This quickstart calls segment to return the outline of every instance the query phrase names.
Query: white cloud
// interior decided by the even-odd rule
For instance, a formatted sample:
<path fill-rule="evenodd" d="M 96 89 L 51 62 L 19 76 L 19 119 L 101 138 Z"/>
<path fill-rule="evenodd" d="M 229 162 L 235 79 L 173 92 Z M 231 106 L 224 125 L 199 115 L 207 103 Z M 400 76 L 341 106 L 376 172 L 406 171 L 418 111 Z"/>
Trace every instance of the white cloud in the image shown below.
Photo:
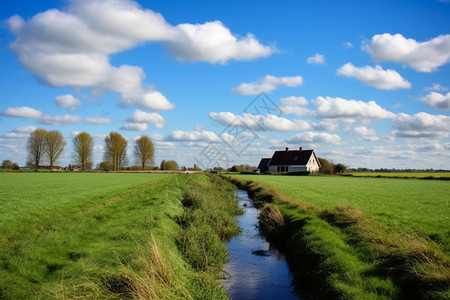
<path fill-rule="evenodd" d="M 4 134 L 3 137 L 8 138 L 28 138 L 33 131 L 37 129 L 35 126 L 20 126 L 22 127 L 17 127 L 17 128 L 11 131 Z"/>
<path fill-rule="evenodd" d="M 159 114 L 157 113 L 148 113 L 138 109 L 136 109 L 131 118 L 127 119 L 128 122 L 134 123 L 138 123 L 153 124 L 154 127 L 160 129 L 164 128 L 165 124 L 167 123 L 166 119 Z"/>
<path fill-rule="evenodd" d="M 41 111 L 25 106 L 21 106 L 23 107 L 16 107 L 8 108 L 2 112 L 1 113 L 2 115 L 11 117 L 26 118 L 33 118 L 38 119 L 42 117 L 43 113 Z"/>
<path fill-rule="evenodd" d="M 309 64 L 325 64 L 325 57 L 322 55 L 318 53 L 313 56 L 307 58 L 306 62 Z"/>
<path fill-rule="evenodd" d="M 429 106 L 436 109 L 445 110 L 450 110 L 450 92 L 446 93 L 448 94 L 443 94 L 435 92 L 430 92 L 429 94 L 423 97 L 419 98 L 419 100 L 423 102 Z"/>
<path fill-rule="evenodd" d="M 369 52 L 373 60 L 378 62 L 385 61 L 389 61 L 403 64 L 407 64 L 417 71 L 422 72 L 430 72 L 434 71 L 439 67 L 449 62 L 450 58 L 450 35 L 441 35 L 425 42 L 419 42 L 413 39 L 408 39 L 399 34 L 392 35 L 388 33 L 373 35 L 370 42 L 363 45 L 363 50 Z"/>
<path fill-rule="evenodd" d="M 175 28 L 178 30 L 175 38 L 165 42 L 164 45 L 168 49 L 180 60 L 199 61 L 205 61 L 214 64 L 225 64 L 230 60 L 250 60 L 261 57 L 266 57 L 277 51 L 276 48 L 262 45 L 251 33 L 242 38 L 238 38 L 230 32 L 230 31 L 221 21 L 214 21 L 201 24 L 180 24 Z"/>
<path fill-rule="evenodd" d="M 74 109 L 78 106 L 82 106 L 82 102 L 78 99 L 74 98 L 72 95 L 68 94 L 67 95 L 63 95 L 59 96 L 56 97 L 55 100 L 56 105 L 61 108 L 67 108 Z"/>
<path fill-rule="evenodd" d="M 351 63 L 347 63 L 341 67 L 337 70 L 337 74 L 342 75 L 348 77 L 352 77 L 370 86 L 374 87 L 378 89 L 388 90 L 401 89 L 407 89 L 411 87 L 411 84 L 406 80 L 397 72 L 391 69 L 383 70 L 381 66 L 376 65 L 374 69 L 372 66 L 358 67 L 355 66 Z"/>
<path fill-rule="evenodd" d="M 322 122 L 314 123 L 312 125 L 313 129 L 321 131 L 325 131 L 327 132 L 336 130 L 338 127 L 338 126 L 337 122 L 327 121 L 320 121 Z"/>
<path fill-rule="evenodd" d="M 167 139 L 169 141 L 204 141 L 217 142 L 220 140 L 219 139 L 216 134 L 210 131 L 200 130 L 202 131 L 193 130 L 185 131 L 179 130 L 175 130 L 177 131 L 174 131 L 170 134 L 169 135 Z"/>
<path fill-rule="evenodd" d="M 312 132 L 308 131 L 303 133 L 297 134 L 292 137 L 285 140 L 287 143 L 300 145 L 305 144 L 309 144 L 313 143 L 314 144 L 319 143 L 319 144 L 323 143 L 330 144 L 339 144 L 341 143 L 341 139 L 338 135 L 334 134 L 324 133 L 320 133 Z"/>
<path fill-rule="evenodd" d="M 233 93 L 241 95 L 256 95 L 263 92 L 269 93 L 275 90 L 280 86 L 295 87 L 303 84 L 303 80 L 301 76 L 285 77 L 276 77 L 271 75 L 267 75 L 262 79 L 257 82 L 249 83 L 244 83 L 240 84 L 237 88 L 233 88 L 232 91 Z"/>
<path fill-rule="evenodd" d="M 115 123 L 111 120 L 111 119 L 100 116 L 97 115 L 97 116 L 90 118 L 85 118 L 84 121 L 85 122 L 89 124 L 96 125 L 106 125 Z"/>
<path fill-rule="evenodd" d="M 282 105 L 279 107 L 282 112 L 286 114 L 294 114 L 300 116 L 311 115 L 312 111 L 304 106 L 308 105 L 308 103 L 307 99 L 303 97 L 299 97 L 292 96 L 290 97 L 281 98 L 280 100 Z"/>
<path fill-rule="evenodd" d="M 167 100 L 161 93 L 144 87 L 143 81 L 146 77 L 141 67 L 122 65 L 117 67 L 110 64 L 109 55 L 127 50 L 147 42 L 160 42 L 180 60 L 203 61 L 223 64 L 231 60 L 248 60 L 268 56 L 275 52 L 275 48 L 260 44 L 252 34 L 240 39 L 219 21 L 202 24 L 183 24 L 176 26 L 167 23 L 162 15 L 141 7 L 137 2 L 126 0 L 70 0 L 69 5 L 65 10 L 51 9 L 36 15 L 27 21 L 16 15 L 7 20 L 10 30 L 17 38 L 10 46 L 23 66 L 34 74 L 45 84 L 56 87 L 91 88 L 98 90 L 106 90 L 121 93 L 122 104 L 157 110 L 173 109 L 174 105 Z"/>
<path fill-rule="evenodd" d="M 265 115 L 254 115 L 245 113 L 241 117 L 240 115 L 236 115 L 230 112 L 220 112 L 218 113 L 212 112 L 209 114 L 209 118 L 225 126 L 232 124 L 234 126 L 246 127 L 252 130 L 257 131 L 270 131 L 285 132 L 299 130 L 305 130 L 310 128 L 310 126 L 306 121 L 302 120 L 291 120 L 281 117 L 276 116 L 271 114 Z"/>
<path fill-rule="evenodd" d="M 423 89 L 426 91 L 444 91 L 448 90 L 448 88 L 439 84 L 435 83 L 432 83 L 434 84 L 430 87 L 427 87 Z"/>
<path fill-rule="evenodd" d="M 146 92 L 143 94 L 128 94 L 121 100 L 120 105 L 125 107 L 132 106 L 138 107 L 151 110 L 170 110 L 175 108 L 175 105 L 168 100 L 164 95 L 157 91 L 152 90 Z"/>
<path fill-rule="evenodd" d="M 443 115 L 431 115 L 424 112 L 422 112 L 412 115 L 402 113 L 398 114 L 396 118 L 393 123 L 395 131 L 394 132 L 396 136 L 403 137 L 409 137 L 413 138 L 424 137 L 437 138 L 448 137 L 450 133 L 449 131 L 450 125 L 450 117 Z"/>
<path fill-rule="evenodd" d="M 346 133 L 358 135 L 368 136 L 372 135 L 376 135 L 376 131 L 374 129 L 370 129 L 364 126 L 360 126 L 358 127 L 350 128 L 346 130 Z"/>
<path fill-rule="evenodd" d="M 317 106 L 316 116 L 320 118 L 345 118 L 368 119 L 385 119 L 394 118 L 395 114 L 384 109 L 373 101 L 366 102 L 359 100 L 348 100 L 337 97 L 338 98 L 328 97 L 321 97 L 321 96 L 312 101 L 316 107 Z"/>
<path fill-rule="evenodd" d="M 80 117 L 72 115 L 52 115 L 44 114 L 43 112 L 29 107 L 24 106 L 20 107 L 8 108 L 2 112 L 0 114 L 6 116 L 11 117 L 24 118 L 28 118 L 35 119 L 38 123 L 50 125 L 65 125 L 77 123 L 82 120 Z"/>
<path fill-rule="evenodd" d="M 122 130 L 135 131 L 144 131 L 148 130 L 148 124 L 144 123 L 125 123 L 121 128 Z"/>

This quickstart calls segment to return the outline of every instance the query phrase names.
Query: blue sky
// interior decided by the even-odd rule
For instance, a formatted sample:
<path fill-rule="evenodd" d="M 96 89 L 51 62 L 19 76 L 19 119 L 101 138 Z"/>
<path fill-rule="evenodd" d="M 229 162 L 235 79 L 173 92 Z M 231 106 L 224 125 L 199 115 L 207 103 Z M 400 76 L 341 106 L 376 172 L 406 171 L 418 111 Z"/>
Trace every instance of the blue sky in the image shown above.
<path fill-rule="evenodd" d="M 244 163 L 257 165 L 261 157 L 270 157 L 275 149 L 314 148 L 318 156 L 353 167 L 386 168 L 419 168 L 450 169 L 450 1 L 282 1 L 172 1 L 88 0 L 18 1 L 0 3 L 0 83 L 0 160 L 8 159 L 23 165 L 27 159 L 25 145 L 30 132 L 37 128 L 60 130 L 68 141 L 60 165 L 72 163 L 72 137 L 80 131 L 86 131 L 95 137 L 95 163 L 101 162 L 105 135 L 112 131 L 118 131 L 128 139 L 130 162 L 134 140 L 141 135 L 150 135 L 155 145 L 155 161 L 174 159 L 181 165 L 192 166 L 195 162 L 205 168 L 217 165 L 224 167 Z"/>

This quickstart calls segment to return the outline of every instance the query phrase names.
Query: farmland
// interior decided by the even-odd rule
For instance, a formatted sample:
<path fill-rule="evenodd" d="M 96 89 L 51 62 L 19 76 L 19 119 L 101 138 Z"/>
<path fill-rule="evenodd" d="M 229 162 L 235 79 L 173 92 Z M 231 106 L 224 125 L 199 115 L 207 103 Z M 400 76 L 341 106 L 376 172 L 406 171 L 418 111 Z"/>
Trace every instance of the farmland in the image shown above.
<path fill-rule="evenodd" d="M 450 181 L 430 180 L 370 178 L 354 178 L 334 176 L 308 176 L 302 177 L 280 176 L 261 176 L 241 175 L 245 178 L 259 181 L 279 190 L 292 197 L 306 201 L 324 209 L 329 209 L 337 205 L 349 205 L 359 209 L 372 216 L 392 226 L 401 227 L 426 235 L 438 241 L 446 252 L 450 254 Z"/>
<path fill-rule="evenodd" d="M 305 287 L 321 285 L 323 289 L 310 291 L 321 298 L 338 296 L 344 299 L 411 298 L 450 299 L 450 218 L 450 182 L 443 180 L 403 179 L 329 176 L 289 176 L 233 175 L 230 180 L 242 188 L 248 189 L 258 203 L 264 204 L 260 226 L 271 238 L 291 255 L 298 282 Z"/>
<path fill-rule="evenodd" d="M 43 173 L 0 173 L 0 249 L 0 299 L 18 299 L 85 298 L 89 299 L 148 298 L 155 299 L 167 297 L 172 299 L 207 298 L 226 299 L 226 292 L 218 285 L 219 272 L 227 257 L 226 249 L 221 239 L 238 231 L 232 217 L 239 212 L 233 197 L 233 187 L 225 182 L 221 182 L 202 174 L 195 175 L 171 174 Z M 190 209 L 185 211 L 183 203 L 196 204 Z M 208 209 L 208 218 L 202 213 L 200 209 Z M 199 256 L 197 249 L 209 249 Z M 215 201 L 221 204 L 212 206 Z"/>

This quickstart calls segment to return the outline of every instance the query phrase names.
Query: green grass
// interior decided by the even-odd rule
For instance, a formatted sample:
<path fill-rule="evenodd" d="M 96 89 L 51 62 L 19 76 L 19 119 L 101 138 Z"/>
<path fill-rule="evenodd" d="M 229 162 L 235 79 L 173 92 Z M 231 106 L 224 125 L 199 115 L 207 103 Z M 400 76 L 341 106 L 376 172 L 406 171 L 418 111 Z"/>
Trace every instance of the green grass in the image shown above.
<path fill-rule="evenodd" d="M 144 174 L 72 173 L 0 173 L 0 267 L 0 299 L 120 299 L 127 298 L 150 299 L 191 299 L 226 298 L 226 294 L 219 284 L 217 271 L 195 270 L 186 258 L 183 251 L 193 252 L 189 247 L 180 249 L 177 241 L 191 234 L 180 227 L 179 220 L 186 213 L 182 201 L 187 189 L 208 184 L 211 189 L 221 190 L 207 175 Z M 208 237 L 219 243 L 216 248 L 224 247 L 218 232 L 212 231 Z M 191 229 L 202 228 L 205 224 L 198 222 Z M 214 257 L 208 257 L 209 263 L 214 264 Z M 219 268 L 224 259 L 214 265 Z M 200 244 L 206 241 L 197 239 Z M 221 199 L 218 194 L 215 200 Z"/>
<path fill-rule="evenodd" d="M 360 172 L 354 172 L 356 173 L 352 173 L 349 175 L 356 177 L 377 177 L 400 178 L 423 178 L 430 179 L 435 178 L 442 179 L 446 178 L 446 179 L 450 178 L 450 173 L 446 172 L 429 172 L 431 173 L 423 172 L 412 173 L 402 172 L 366 172 L 368 173 Z"/>
<path fill-rule="evenodd" d="M 268 203 L 263 208 L 270 212 L 261 214 L 260 225 L 263 230 L 268 232 L 273 241 L 283 247 L 292 258 L 297 280 L 305 286 L 314 286 L 321 285 L 321 289 L 312 291 L 317 298 L 365 299 L 407 299 L 411 298 L 450 299 L 450 257 L 448 253 L 449 227 L 449 202 L 448 198 L 450 183 L 438 180 L 366 178 L 331 176 L 286 176 L 234 175 L 230 180 L 242 188 L 246 189 L 258 204 Z M 278 210 L 283 214 L 283 220 L 278 214 L 272 213 Z"/>
<path fill-rule="evenodd" d="M 450 182 L 446 181 L 434 180 L 367 178 L 358 178 L 335 176 L 283 176 L 237 175 L 238 178 L 255 180 L 277 189 L 294 198 L 300 199 L 313 204 L 323 209 L 330 209 L 337 205 L 349 205 L 359 209 L 371 216 L 391 226 L 413 231 L 427 236 L 436 241 L 446 253 L 450 254 Z"/>

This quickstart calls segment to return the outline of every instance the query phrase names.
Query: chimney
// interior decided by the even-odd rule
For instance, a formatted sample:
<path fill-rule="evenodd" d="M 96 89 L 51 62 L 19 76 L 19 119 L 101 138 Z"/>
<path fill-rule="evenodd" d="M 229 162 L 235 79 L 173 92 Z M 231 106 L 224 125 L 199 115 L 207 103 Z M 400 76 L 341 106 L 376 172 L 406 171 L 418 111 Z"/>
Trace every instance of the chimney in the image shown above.
<path fill-rule="evenodd" d="M 290 149 L 288 147 L 285 148 L 286 152 Z"/>
<path fill-rule="evenodd" d="M 301 152 L 302 151 L 302 147 L 299 147 L 299 152 Z"/>

